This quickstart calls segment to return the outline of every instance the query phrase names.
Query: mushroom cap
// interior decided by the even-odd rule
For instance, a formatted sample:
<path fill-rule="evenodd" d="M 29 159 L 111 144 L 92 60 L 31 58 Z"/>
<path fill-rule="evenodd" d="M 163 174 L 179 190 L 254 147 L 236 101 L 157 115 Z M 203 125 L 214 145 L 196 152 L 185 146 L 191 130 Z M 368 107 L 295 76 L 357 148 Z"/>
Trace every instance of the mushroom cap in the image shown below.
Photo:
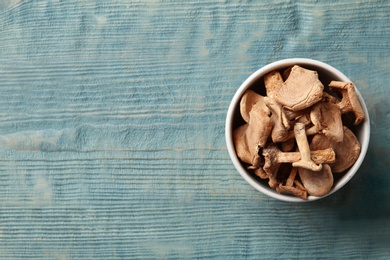
<path fill-rule="evenodd" d="M 236 152 L 237 155 L 241 160 L 242 161 L 246 163 L 251 164 L 252 160 L 251 150 L 248 145 L 247 138 L 247 131 L 249 124 L 245 124 L 241 126 L 234 130 L 233 135 L 233 139 Z"/>
<path fill-rule="evenodd" d="M 270 113 L 267 106 L 265 105 L 264 101 L 264 97 L 251 90 L 246 90 L 241 99 L 240 104 L 240 111 L 241 115 L 246 123 L 249 123 L 250 117 L 249 112 L 255 107 L 262 110 L 267 114 L 269 114 Z"/>
<path fill-rule="evenodd" d="M 335 104 L 326 102 L 318 102 L 313 108 L 310 113 L 310 117 L 312 122 L 316 128 L 332 141 L 337 142 L 341 142 L 343 139 L 343 124 L 339 107 Z"/>
<path fill-rule="evenodd" d="M 243 125 L 234 130 L 233 135 L 233 139 L 237 155 L 243 162 L 256 166 L 258 165 L 259 158 L 258 157 L 258 151 L 259 147 L 264 147 L 268 139 L 272 129 L 272 122 L 270 118 L 265 114 L 265 112 L 257 107 L 253 107 L 253 108 L 249 113 L 249 120 L 248 124 Z"/>
<path fill-rule="evenodd" d="M 250 117 L 250 119 L 248 123 L 249 127 L 248 128 L 248 137 L 250 141 L 250 143 L 256 146 L 264 147 L 271 133 L 272 129 L 272 121 L 270 117 L 259 107 L 255 106 L 249 113 Z"/>
<path fill-rule="evenodd" d="M 322 196 L 328 193 L 332 187 L 334 182 L 333 176 L 331 168 L 328 164 L 323 164 L 322 170 L 315 172 L 307 169 L 301 168 L 298 169 L 299 176 L 304 186 L 309 194 L 313 196 Z"/>
<path fill-rule="evenodd" d="M 290 109 L 294 111 L 298 111 L 306 108 L 311 106 L 321 100 L 324 87 L 320 80 L 318 78 L 318 73 L 314 71 L 303 68 L 297 65 L 294 65 L 289 76 L 282 86 L 276 91 L 275 95 L 275 99 L 280 103 Z"/>
<path fill-rule="evenodd" d="M 336 160 L 331 166 L 333 173 L 340 173 L 351 167 L 356 161 L 359 156 L 361 148 L 360 144 L 357 138 L 350 129 L 344 126 L 343 129 L 343 133 L 344 137 L 342 142 L 336 142 L 332 141 L 323 134 L 318 134 L 314 136 L 309 147 L 313 150 L 324 149 L 329 148 L 333 148 L 336 155 Z"/>

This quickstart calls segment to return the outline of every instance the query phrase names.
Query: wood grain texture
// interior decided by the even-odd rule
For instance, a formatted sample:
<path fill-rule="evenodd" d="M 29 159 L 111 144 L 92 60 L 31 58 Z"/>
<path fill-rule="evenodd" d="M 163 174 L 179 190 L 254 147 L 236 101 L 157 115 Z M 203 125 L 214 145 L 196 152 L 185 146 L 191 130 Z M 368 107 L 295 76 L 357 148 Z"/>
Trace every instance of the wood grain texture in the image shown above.
<path fill-rule="evenodd" d="M 324 259 L 389 259 L 390 178 L 388 157 L 390 153 L 389 116 L 390 24 L 390 3 L 386 1 L 171 1 L 36 1 L 8 0 L 0 4 L 0 259 L 166 259 L 171 258 L 272 259 L 277 258 Z M 265 64 L 287 57 L 304 57 L 318 59 L 337 67 L 353 80 L 366 100 L 371 117 L 372 133 L 369 151 L 362 168 L 350 183 L 339 192 L 321 201 L 298 205 L 279 202 L 259 194 L 240 177 L 230 160 L 225 146 L 224 125 L 228 105 L 238 86 L 253 72 Z"/>

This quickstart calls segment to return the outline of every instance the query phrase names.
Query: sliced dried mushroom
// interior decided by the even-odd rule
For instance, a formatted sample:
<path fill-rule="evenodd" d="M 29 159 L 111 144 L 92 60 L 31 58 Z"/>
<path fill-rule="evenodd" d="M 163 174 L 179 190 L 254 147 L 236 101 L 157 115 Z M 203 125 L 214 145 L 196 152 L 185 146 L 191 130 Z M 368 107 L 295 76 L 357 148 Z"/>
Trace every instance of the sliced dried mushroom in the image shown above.
<path fill-rule="evenodd" d="M 282 193 L 288 193 L 305 200 L 307 199 L 307 191 L 295 178 L 297 174 L 298 170 L 298 168 L 293 167 L 290 172 L 289 176 L 287 179 L 285 184 L 279 183 L 279 185 L 277 188 L 277 192 Z M 294 186 L 295 183 L 295 188 Z"/>
<path fill-rule="evenodd" d="M 339 107 L 335 104 L 326 102 L 319 102 L 314 105 L 310 113 L 311 122 L 312 122 L 314 126 L 308 129 L 306 132 L 307 135 L 313 135 L 317 133 L 322 133 L 326 136 L 333 141 L 337 142 L 341 142 L 343 139 L 343 124 Z"/>
<path fill-rule="evenodd" d="M 300 168 L 298 170 L 299 176 L 305 188 L 310 195 L 315 196 L 324 196 L 329 192 L 333 185 L 334 180 L 332 172 L 330 167 L 328 164 L 324 164 L 321 170 L 316 172 L 308 169 Z"/>
<path fill-rule="evenodd" d="M 249 113 L 249 123 L 245 124 L 234 130 L 233 135 L 233 139 L 237 155 L 242 161 L 251 165 L 257 166 L 258 160 L 259 162 L 258 153 L 259 147 L 263 147 L 266 143 L 272 129 L 272 124 L 271 120 L 262 110 L 258 109 L 252 109 Z"/>
<path fill-rule="evenodd" d="M 332 173 L 340 173 L 351 167 L 356 161 L 360 154 L 361 148 L 360 144 L 357 138 L 350 129 L 344 126 L 343 128 L 344 132 L 344 137 L 342 142 L 334 142 L 329 139 L 325 136 L 321 134 L 315 135 L 312 140 L 310 146 L 311 149 L 321 149 L 332 148 L 336 155 L 336 160 L 334 163 L 330 164 L 332 169 Z"/>
<path fill-rule="evenodd" d="M 233 139 L 237 156 L 245 163 L 252 164 L 254 151 L 253 152 L 253 148 L 255 148 L 255 146 L 251 145 L 250 140 L 248 140 L 248 129 L 249 125 L 245 124 L 235 129 L 233 133 Z"/>
<path fill-rule="evenodd" d="M 251 143 L 256 145 L 260 147 L 264 147 L 269 137 L 272 130 L 272 122 L 270 118 L 262 109 L 255 106 L 254 106 L 252 110 L 249 112 L 250 118 L 248 124 L 251 131 L 250 136 L 250 140 L 254 141 L 256 141 Z"/>
<path fill-rule="evenodd" d="M 335 90 L 341 92 L 342 96 L 342 100 L 338 104 L 342 113 L 351 112 L 355 115 L 355 120 L 354 124 L 357 125 L 361 123 L 361 122 L 364 118 L 364 112 L 359 100 L 356 92 L 355 87 L 352 83 L 349 82 L 331 81 L 329 85 L 329 86 L 331 90 Z"/>
<path fill-rule="evenodd" d="M 264 102 L 267 106 L 271 112 L 271 119 L 273 123 L 273 126 L 271 134 L 272 141 L 275 143 L 281 142 L 285 140 L 288 134 L 288 130 L 290 126 L 289 121 L 284 113 L 284 111 L 282 107 L 279 103 L 277 103 L 275 99 L 268 97 L 264 97 Z"/>
<path fill-rule="evenodd" d="M 242 97 L 241 96 L 240 107 L 240 112 L 242 117 L 246 123 L 249 123 L 250 116 L 249 113 L 254 109 L 258 110 L 262 110 L 265 114 L 269 115 L 270 113 L 269 108 L 265 105 L 264 101 L 264 97 L 251 90 L 246 90 Z"/>
<path fill-rule="evenodd" d="M 290 186 L 285 186 L 281 184 L 280 183 L 278 187 L 281 194 L 282 192 L 286 193 L 291 194 L 295 196 L 304 200 L 307 200 L 307 195 L 308 193 L 306 189 L 303 189 L 305 190 L 296 187 Z"/>
<path fill-rule="evenodd" d="M 321 100 L 324 87 L 320 80 L 318 78 L 318 72 L 306 69 L 305 69 L 297 65 L 294 65 L 287 79 L 284 83 L 283 86 L 278 89 L 275 94 L 275 99 L 280 103 L 285 106 L 289 109 L 294 111 L 298 111 L 309 107 Z"/>

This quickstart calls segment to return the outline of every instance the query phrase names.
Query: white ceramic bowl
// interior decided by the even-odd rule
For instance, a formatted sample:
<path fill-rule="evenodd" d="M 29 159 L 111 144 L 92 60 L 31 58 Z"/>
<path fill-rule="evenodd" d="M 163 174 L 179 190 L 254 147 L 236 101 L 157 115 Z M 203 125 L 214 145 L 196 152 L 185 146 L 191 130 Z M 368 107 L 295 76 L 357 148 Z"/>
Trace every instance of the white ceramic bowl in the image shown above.
<path fill-rule="evenodd" d="M 257 190 L 270 197 L 280 200 L 290 202 L 298 202 L 313 201 L 328 196 L 341 188 L 355 175 L 362 163 L 366 154 L 368 148 L 370 135 L 370 124 L 368 111 L 365 103 L 356 85 L 357 93 L 365 114 L 365 118 L 361 124 L 354 131 L 361 145 L 361 153 L 354 165 L 339 179 L 335 180 L 334 185 L 328 194 L 322 197 L 308 196 L 308 200 L 303 200 L 291 195 L 279 194 L 268 186 L 267 182 L 263 182 L 246 170 L 240 161 L 236 154 L 233 139 L 233 130 L 243 122 L 239 111 L 240 98 L 248 88 L 255 89 L 259 93 L 265 95 L 265 89 L 263 81 L 263 77 L 268 73 L 275 70 L 282 70 L 295 65 L 299 65 L 305 68 L 317 71 L 321 80 L 325 86 L 332 80 L 350 82 L 352 81 L 341 72 L 335 68 L 325 63 L 316 60 L 301 58 L 292 58 L 277 61 L 262 67 L 247 78 L 238 89 L 233 98 L 229 107 L 226 119 L 225 134 L 228 152 L 235 167 L 243 178 L 252 186 Z"/>

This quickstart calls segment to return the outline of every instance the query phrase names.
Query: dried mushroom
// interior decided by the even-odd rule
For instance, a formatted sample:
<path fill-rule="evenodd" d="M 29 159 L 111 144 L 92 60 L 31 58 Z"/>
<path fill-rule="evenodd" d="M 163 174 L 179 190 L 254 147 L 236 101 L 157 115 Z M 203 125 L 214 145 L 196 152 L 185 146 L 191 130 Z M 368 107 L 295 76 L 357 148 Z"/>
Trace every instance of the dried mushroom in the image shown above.
<path fill-rule="evenodd" d="M 307 193 L 308 195 L 306 188 L 302 185 L 296 180 L 295 179 L 297 174 L 298 168 L 293 167 L 285 184 L 279 183 L 279 185 L 276 189 L 277 192 L 291 194 L 302 199 L 306 200 L 307 198 Z"/>
<path fill-rule="evenodd" d="M 258 94 L 251 90 L 247 90 L 242 97 L 240 103 L 240 112 L 242 117 L 246 123 L 249 123 L 250 115 L 249 116 L 250 111 L 255 110 L 253 109 L 262 110 L 265 114 L 269 114 L 270 112 L 268 108 L 265 104 L 264 101 L 264 97 Z"/>
<path fill-rule="evenodd" d="M 278 103 L 277 103 L 275 99 L 268 97 L 264 97 L 264 101 L 267 107 L 270 109 L 271 113 L 271 119 L 273 123 L 273 126 L 271 134 L 272 141 L 275 143 L 281 142 L 285 140 L 288 135 L 288 130 L 290 126 L 289 124 L 289 120 L 287 119 L 282 106 Z"/>
<path fill-rule="evenodd" d="M 319 102 L 314 105 L 310 113 L 310 119 L 314 126 L 307 130 L 307 134 L 311 135 L 319 133 L 323 133 L 326 136 L 333 141 L 338 142 L 342 142 L 343 138 L 343 125 L 341 116 L 341 112 L 339 108 L 336 104 L 325 102 Z"/>
<path fill-rule="evenodd" d="M 258 153 L 259 147 L 264 146 L 272 129 L 272 123 L 270 119 L 266 114 L 259 112 L 259 110 L 253 110 L 249 113 L 250 119 L 248 124 L 245 124 L 234 130 L 233 135 L 233 139 L 235 146 L 236 152 L 238 156 L 243 162 L 247 163 L 256 167 L 259 161 L 259 157 Z"/>
<path fill-rule="evenodd" d="M 328 193 L 332 187 L 334 181 L 332 172 L 330 166 L 327 164 L 323 164 L 322 170 L 315 172 L 308 169 L 300 168 L 298 170 L 299 176 L 305 188 L 310 195 L 317 196 L 322 196 Z"/>
<path fill-rule="evenodd" d="M 332 81 L 329 85 L 332 91 L 333 90 L 338 90 L 342 95 L 342 100 L 338 104 L 342 113 L 351 112 L 353 112 L 355 116 L 355 123 L 353 124 L 357 125 L 361 123 L 361 122 L 364 118 L 364 112 L 359 100 L 357 96 L 355 88 L 353 84 L 349 82 Z"/>
<path fill-rule="evenodd" d="M 251 90 L 247 90 L 242 97 L 240 104 L 240 110 L 242 117 L 246 123 L 234 130 L 234 141 L 236 152 L 241 161 L 249 165 L 246 167 L 261 179 L 268 180 L 268 185 L 279 193 L 289 194 L 305 200 L 310 196 L 324 196 L 331 190 L 334 184 L 334 174 L 341 173 L 350 168 L 356 161 L 360 153 L 360 145 L 356 137 L 343 120 L 342 114 L 352 112 L 355 117 L 355 125 L 360 124 L 365 117 L 353 84 L 346 82 L 332 81 L 329 85 L 330 90 L 342 95 L 340 99 L 333 93 L 324 92 L 324 84 L 319 80 L 317 72 L 296 65 L 282 72 L 273 71 L 264 76 L 264 80 L 267 96 L 262 96 Z"/>
<path fill-rule="evenodd" d="M 343 131 L 344 138 L 342 142 L 335 142 L 331 140 L 324 135 L 318 134 L 314 136 L 310 145 L 311 149 L 321 149 L 332 148 L 336 155 L 336 160 L 331 166 L 333 173 L 340 173 L 351 167 L 356 161 L 359 156 L 361 148 L 360 144 L 358 140 L 351 130 L 344 126 Z"/>
<path fill-rule="evenodd" d="M 233 139 L 237 155 L 242 161 L 251 165 L 258 169 L 260 159 L 258 153 L 260 147 L 264 147 L 272 130 L 272 122 L 266 111 L 267 107 L 261 105 L 263 101 L 263 97 L 253 92 L 247 91 L 245 96 L 245 101 L 240 103 L 240 112 L 245 114 L 246 120 L 247 123 L 234 130 L 233 135 Z M 252 94 L 256 97 L 251 97 Z"/>
<path fill-rule="evenodd" d="M 318 75 L 316 71 L 312 71 L 301 67 L 297 65 L 293 66 L 289 75 L 283 86 L 278 89 L 275 94 L 275 99 L 281 104 L 287 108 L 294 111 L 298 111 L 309 107 L 321 100 L 324 87 L 320 80 L 318 79 Z"/>

